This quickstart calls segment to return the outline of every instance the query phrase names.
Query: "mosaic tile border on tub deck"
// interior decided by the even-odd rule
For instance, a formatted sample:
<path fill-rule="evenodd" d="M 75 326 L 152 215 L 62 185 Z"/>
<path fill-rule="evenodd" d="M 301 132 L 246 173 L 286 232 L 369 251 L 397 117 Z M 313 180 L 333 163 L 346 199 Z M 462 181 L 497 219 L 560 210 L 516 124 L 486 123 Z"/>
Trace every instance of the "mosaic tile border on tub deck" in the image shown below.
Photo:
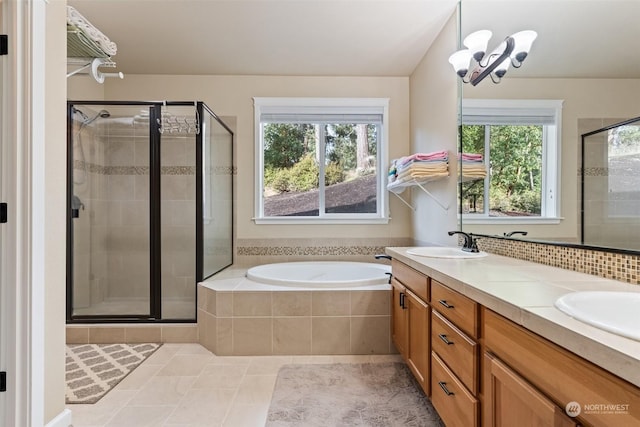
<path fill-rule="evenodd" d="M 291 239 L 237 239 L 237 256 L 269 256 L 273 257 L 282 256 L 292 257 L 303 256 L 371 256 L 385 253 L 385 248 L 391 246 L 413 246 L 413 238 L 395 238 L 391 239 L 381 238 L 326 239 L 308 238 L 293 238 Z"/>
<path fill-rule="evenodd" d="M 576 248 L 552 245 L 541 243 L 529 242 L 488 237 L 480 237 L 477 243 L 481 250 L 495 254 L 565 269 L 620 281 L 636 285 L 640 284 L 640 276 L 638 272 L 639 260 L 638 255 L 600 251 L 584 248 Z"/>

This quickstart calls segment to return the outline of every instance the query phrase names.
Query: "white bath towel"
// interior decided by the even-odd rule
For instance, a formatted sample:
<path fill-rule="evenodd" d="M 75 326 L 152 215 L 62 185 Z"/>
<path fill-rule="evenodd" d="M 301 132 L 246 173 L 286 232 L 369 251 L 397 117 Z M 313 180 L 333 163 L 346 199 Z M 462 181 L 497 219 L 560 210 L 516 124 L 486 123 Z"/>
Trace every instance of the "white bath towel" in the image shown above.
<path fill-rule="evenodd" d="M 81 14 L 72 6 L 67 6 L 67 23 L 76 27 L 82 31 L 101 48 L 104 52 L 110 56 L 116 55 L 117 50 L 117 45 L 113 42 L 110 39 L 94 26 Z"/>

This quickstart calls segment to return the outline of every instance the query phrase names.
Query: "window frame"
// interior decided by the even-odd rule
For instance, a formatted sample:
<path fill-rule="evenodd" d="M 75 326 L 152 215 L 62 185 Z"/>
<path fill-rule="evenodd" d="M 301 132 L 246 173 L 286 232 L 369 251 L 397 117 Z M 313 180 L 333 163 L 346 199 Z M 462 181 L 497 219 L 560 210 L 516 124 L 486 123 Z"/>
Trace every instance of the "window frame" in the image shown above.
<path fill-rule="evenodd" d="M 521 99 L 462 99 L 462 123 L 466 124 L 464 118 L 471 116 L 514 117 L 553 117 L 554 125 L 543 124 L 542 180 L 541 211 L 540 216 L 498 217 L 491 217 L 487 208 L 483 214 L 462 214 L 462 221 L 466 224 L 558 224 L 562 218 L 560 210 L 561 204 L 561 154 L 562 112 L 563 100 Z M 485 199 L 487 204 L 489 203 L 488 192 L 489 173 L 485 181 Z M 485 156 L 489 141 L 485 139 Z M 497 123 L 484 123 L 485 126 Z M 480 125 L 482 123 L 471 123 Z"/>
<path fill-rule="evenodd" d="M 388 198 L 386 190 L 386 168 L 388 156 L 389 127 L 388 122 L 389 98 L 316 98 L 294 97 L 254 97 L 254 138 L 256 150 L 255 155 L 255 215 L 253 219 L 256 224 L 386 224 L 390 220 Z M 293 113 L 302 111 L 313 114 L 365 114 L 374 112 L 382 115 L 382 122 L 379 126 L 376 166 L 376 182 L 377 194 L 376 213 L 326 213 L 319 209 L 318 216 L 264 216 L 264 143 L 261 117 L 265 110 L 282 114 Z M 324 156 L 326 155 L 322 138 L 320 152 L 321 168 L 324 168 Z M 324 182 L 321 178 L 319 189 L 324 189 Z M 324 198 L 324 190 L 319 196 Z"/>

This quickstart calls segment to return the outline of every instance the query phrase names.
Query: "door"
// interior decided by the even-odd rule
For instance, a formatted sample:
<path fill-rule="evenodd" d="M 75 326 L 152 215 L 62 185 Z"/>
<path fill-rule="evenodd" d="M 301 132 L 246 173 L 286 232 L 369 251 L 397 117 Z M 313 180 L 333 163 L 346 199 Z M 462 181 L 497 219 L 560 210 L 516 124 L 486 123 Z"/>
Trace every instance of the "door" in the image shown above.
<path fill-rule="evenodd" d="M 487 353 L 485 357 L 485 362 L 488 366 L 490 374 L 489 382 L 490 392 L 489 400 L 491 406 L 486 406 L 491 412 L 491 427 L 523 425 L 523 420 L 527 421 L 526 425 L 533 427 L 576 427 L 577 423 L 564 414 L 562 409 L 537 390 L 523 378 L 512 370 L 498 359 Z"/>
<path fill-rule="evenodd" d="M 159 208 L 152 209 L 150 195 L 155 187 L 153 183 L 154 168 L 151 159 L 158 151 L 151 149 L 150 105 L 79 102 L 68 104 L 69 125 L 68 130 L 68 257 L 68 319 L 102 318 L 148 318 L 153 316 L 151 298 L 152 238 L 158 234 L 150 231 L 155 219 L 151 217 L 151 212 L 158 212 Z"/>
<path fill-rule="evenodd" d="M 7 348 L 6 337 L 7 314 L 9 311 L 6 307 L 7 301 L 5 300 L 7 283 L 5 271 L 5 258 L 3 255 L 6 251 L 4 236 L 4 231 L 5 225 L 0 224 L 0 372 L 7 372 L 6 355 Z M 3 176 L 4 178 L 4 160 L 2 155 L 4 146 L 4 116 L 2 108 L 4 104 L 3 98 L 4 90 L 4 61 L 0 55 L 0 202 L 4 202 L 5 198 Z M 6 414 L 6 392 L 0 392 L 0 414 Z M 3 9 L 4 4 L 0 2 L 0 33 L 3 33 L 2 23 Z M 2 377 L 0 380 L 4 382 L 2 389 L 6 388 L 6 377 Z M 0 416 L 0 426 L 4 421 L 4 416 Z M 6 213 L 4 207 L 2 207 L 2 213 Z"/>
<path fill-rule="evenodd" d="M 428 305 L 412 293 L 407 290 L 404 300 L 408 313 L 408 339 L 407 362 L 413 373 L 426 394 L 430 396 L 429 357 L 430 359 L 429 336 L 430 313 Z"/>
<path fill-rule="evenodd" d="M 406 289 L 400 282 L 393 278 L 391 282 L 393 290 L 392 297 L 392 339 L 399 353 L 406 359 L 408 346 L 407 339 L 407 318 L 408 314 L 407 307 L 405 303 Z"/>

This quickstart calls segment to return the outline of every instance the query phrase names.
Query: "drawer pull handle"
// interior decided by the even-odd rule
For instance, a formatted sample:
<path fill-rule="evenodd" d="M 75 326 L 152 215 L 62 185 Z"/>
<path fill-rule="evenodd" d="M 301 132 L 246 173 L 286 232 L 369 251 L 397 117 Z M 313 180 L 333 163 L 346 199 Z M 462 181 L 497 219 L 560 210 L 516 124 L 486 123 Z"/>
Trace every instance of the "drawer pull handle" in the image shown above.
<path fill-rule="evenodd" d="M 438 383 L 441 388 L 447 396 L 455 395 L 454 394 L 454 393 L 448 390 L 446 386 L 446 382 L 440 382 Z"/>
<path fill-rule="evenodd" d="M 439 337 L 445 344 L 450 345 L 454 344 L 454 342 L 449 340 L 445 334 L 438 334 Z"/>
<path fill-rule="evenodd" d="M 454 308 L 454 306 L 449 304 L 446 300 L 439 300 L 438 302 L 443 306 L 447 308 L 448 309 Z"/>

